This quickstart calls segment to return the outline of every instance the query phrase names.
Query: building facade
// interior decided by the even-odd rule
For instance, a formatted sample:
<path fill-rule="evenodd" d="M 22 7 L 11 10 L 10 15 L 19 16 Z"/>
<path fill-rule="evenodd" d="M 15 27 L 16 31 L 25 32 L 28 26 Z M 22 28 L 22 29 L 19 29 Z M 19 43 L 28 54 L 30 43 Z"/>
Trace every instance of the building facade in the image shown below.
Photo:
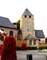
<path fill-rule="evenodd" d="M 43 30 L 35 30 L 34 25 L 34 15 L 27 9 L 26 8 L 20 19 L 18 20 L 20 20 L 19 24 L 21 25 L 19 26 L 21 31 L 22 31 L 22 36 L 20 35 L 22 38 L 22 40 L 26 40 L 27 45 L 30 46 L 36 46 L 40 43 L 45 43 L 45 36 Z"/>
<path fill-rule="evenodd" d="M 35 36 L 34 25 L 34 17 L 32 13 L 27 9 L 25 9 L 25 10 L 21 17 L 20 22 L 20 29 L 22 30 L 23 38 L 23 39 L 30 33 Z"/>
<path fill-rule="evenodd" d="M 2 31 L 8 35 L 9 35 L 9 32 L 12 31 L 13 31 L 15 37 L 17 31 L 16 28 L 11 22 L 8 18 L 2 17 L 0 15 L 0 30 L 4 30 Z"/>

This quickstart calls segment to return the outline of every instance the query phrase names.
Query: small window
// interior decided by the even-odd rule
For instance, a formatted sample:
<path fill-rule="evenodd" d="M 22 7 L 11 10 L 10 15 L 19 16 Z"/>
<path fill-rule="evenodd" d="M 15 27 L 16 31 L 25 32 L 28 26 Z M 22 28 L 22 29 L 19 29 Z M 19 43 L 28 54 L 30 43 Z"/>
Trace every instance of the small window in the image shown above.
<path fill-rule="evenodd" d="M 13 31 L 10 31 L 9 34 L 11 36 L 13 36 Z"/>
<path fill-rule="evenodd" d="M 40 42 L 40 39 L 39 40 Z"/>
<path fill-rule="evenodd" d="M 31 18 L 31 16 L 28 17 Z"/>
<path fill-rule="evenodd" d="M 34 40 L 34 45 L 36 45 L 36 40 Z"/>
<path fill-rule="evenodd" d="M 46 37 L 45 42 L 47 45 L 47 39 Z"/>
<path fill-rule="evenodd" d="M 32 40 L 30 40 L 29 45 L 32 45 Z"/>
<path fill-rule="evenodd" d="M 25 15 L 25 19 L 27 16 L 28 15 Z"/>

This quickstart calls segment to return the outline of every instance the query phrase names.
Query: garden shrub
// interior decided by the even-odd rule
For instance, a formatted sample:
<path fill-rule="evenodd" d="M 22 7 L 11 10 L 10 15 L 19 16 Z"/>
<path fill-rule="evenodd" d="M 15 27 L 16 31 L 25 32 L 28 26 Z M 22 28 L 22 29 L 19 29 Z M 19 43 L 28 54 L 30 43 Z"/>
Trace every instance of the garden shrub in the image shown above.
<path fill-rule="evenodd" d="M 16 50 L 37 50 L 37 47 L 26 47 L 26 49 L 24 49 L 20 47 L 16 47 Z"/>
<path fill-rule="evenodd" d="M 39 47 L 39 50 L 46 49 L 47 49 L 47 46 L 43 46 Z"/>

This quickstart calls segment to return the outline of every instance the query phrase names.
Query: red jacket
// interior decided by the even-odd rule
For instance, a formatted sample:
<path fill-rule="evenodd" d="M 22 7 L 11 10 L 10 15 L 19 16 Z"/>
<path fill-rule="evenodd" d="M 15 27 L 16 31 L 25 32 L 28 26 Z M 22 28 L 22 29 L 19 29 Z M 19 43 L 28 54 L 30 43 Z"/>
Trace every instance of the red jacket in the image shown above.
<path fill-rule="evenodd" d="M 8 37 L 6 37 L 4 41 L 4 45 L 3 49 L 2 56 L 1 60 L 17 60 L 16 53 L 16 41 L 14 37 L 10 36 Z"/>

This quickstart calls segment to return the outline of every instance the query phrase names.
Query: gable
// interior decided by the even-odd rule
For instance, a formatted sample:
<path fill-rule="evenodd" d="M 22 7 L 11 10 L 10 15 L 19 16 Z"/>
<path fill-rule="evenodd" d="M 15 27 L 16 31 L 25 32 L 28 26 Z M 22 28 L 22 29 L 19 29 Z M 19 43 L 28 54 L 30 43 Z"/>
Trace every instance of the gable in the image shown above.
<path fill-rule="evenodd" d="M 26 16 L 33 16 L 33 14 L 27 9 L 25 9 L 24 14 L 23 12 L 22 16 L 28 15 Z"/>

